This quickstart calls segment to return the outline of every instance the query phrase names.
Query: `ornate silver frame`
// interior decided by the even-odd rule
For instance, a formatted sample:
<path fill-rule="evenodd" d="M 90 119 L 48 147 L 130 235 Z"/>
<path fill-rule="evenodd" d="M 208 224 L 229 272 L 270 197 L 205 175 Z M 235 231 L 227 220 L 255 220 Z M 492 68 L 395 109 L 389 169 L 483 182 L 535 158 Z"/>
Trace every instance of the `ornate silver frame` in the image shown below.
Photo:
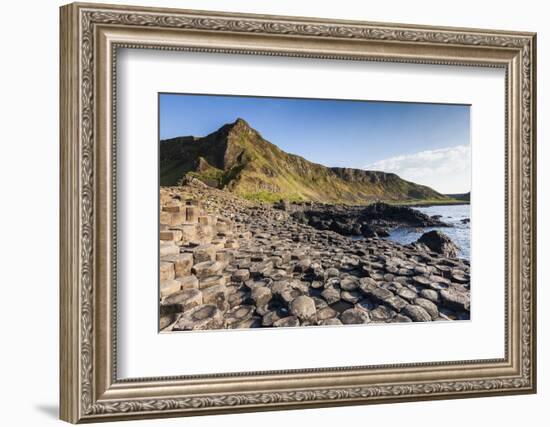
<path fill-rule="evenodd" d="M 535 282 L 536 278 L 535 89 L 535 34 L 531 33 L 360 22 L 89 4 L 73 4 L 61 7 L 61 32 L 60 133 L 61 137 L 60 346 L 61 419 L 74 423 L 82 422 L 206 414 L 482 396 L 536 392 Z M 250 373 L 168 378 L 149 378 L 121 381 L 116 376 L 115 302 L 116 260 L 114 158 L 116 63 L 116 47 L 185 50 L 248 54 L 501 67 L 506 70 L 506 229 L 506 338 L 504 359 Z"/>

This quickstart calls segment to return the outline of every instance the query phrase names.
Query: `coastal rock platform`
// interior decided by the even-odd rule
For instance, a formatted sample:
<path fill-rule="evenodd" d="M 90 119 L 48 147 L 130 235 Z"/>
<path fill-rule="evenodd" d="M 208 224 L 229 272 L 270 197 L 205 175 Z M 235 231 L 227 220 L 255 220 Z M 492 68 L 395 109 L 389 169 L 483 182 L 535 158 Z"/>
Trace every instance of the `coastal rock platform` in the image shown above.
<path fill-rule="evenodd" d="M 377 236 L 355 239 L 331 229 L 318 229 L 301 220 L 289 210 L 246 200 L 230 192 L 194 185 L 160 188 L 160 328 L 163 332 L 228 328 L 283 327 L 464 320 L 470 319 L 470 261 L 433 252 L 427 245 L 401 245 Z M 323 221 L 329 221 L 329 207 L 323 209 Z M 334 210 L 341 216 L 342 206 Z"/>

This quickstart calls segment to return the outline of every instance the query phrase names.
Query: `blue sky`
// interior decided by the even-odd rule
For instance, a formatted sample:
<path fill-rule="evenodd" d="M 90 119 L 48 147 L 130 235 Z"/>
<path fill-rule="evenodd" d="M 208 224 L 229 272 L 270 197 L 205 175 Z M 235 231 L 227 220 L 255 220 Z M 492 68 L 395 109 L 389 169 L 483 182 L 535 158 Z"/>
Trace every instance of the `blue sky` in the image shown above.
<path fill-rule="evenodd" d="M 160 139 L 186 135 L 204 136 L 239 117 L 243 118 L 265 138 L 287 152 L 300 155 L 311 161 L 328 166 L 350 167 L 394 172 L 406 179 L 429 186 L 441 192 L 448 193 L 470 191 L 470 107 L 462 105 L 329 100 L 202 95 L 160 94 Z"/>

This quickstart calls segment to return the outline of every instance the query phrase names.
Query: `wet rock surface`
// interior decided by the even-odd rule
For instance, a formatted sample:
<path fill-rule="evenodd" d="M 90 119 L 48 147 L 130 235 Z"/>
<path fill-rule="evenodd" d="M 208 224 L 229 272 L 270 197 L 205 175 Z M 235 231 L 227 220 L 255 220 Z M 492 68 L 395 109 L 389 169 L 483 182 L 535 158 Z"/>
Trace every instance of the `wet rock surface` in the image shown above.
<path fill-rule="evenodd" d="M 183 331 L 204 329 L 351 325 L 376 323 L 417 322 L 470 319 L 470 264 L 449 251 L 442 253 L 425 244 L 401 245 L 381 238 L 388 227 L 405 222 L 415 226 L 433 226 L 438 220 L 409 209 L 383 206 L 376 204 L 366 207 L 351 207 L 349 216 L 342 207 L 318 206 L 313 204 L 297 209 L 294 204 L 284 203 L 274 206 L 252 203 L 231 193 L 196 185 L 162 187 L 160 197 L 160 328 L 164 331 Z M 365 237 L 359 241 L 345 235 L 355 234 L 357 226 Z M 335 222 L 348 225 L 330 225 Z"/>

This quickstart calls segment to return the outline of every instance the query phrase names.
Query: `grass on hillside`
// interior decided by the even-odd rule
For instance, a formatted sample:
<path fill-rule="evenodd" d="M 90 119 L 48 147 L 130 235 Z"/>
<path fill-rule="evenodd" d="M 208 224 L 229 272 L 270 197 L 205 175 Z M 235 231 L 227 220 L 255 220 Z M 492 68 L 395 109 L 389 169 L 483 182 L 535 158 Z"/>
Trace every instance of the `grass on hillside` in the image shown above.
<path fill-rule="evenodd" d="M 282 200 L 286 200 L 290 202 L 301 202 L 306 201 L 299 196 L 295 195 L 286 195 L 278 193 L 273 193 L 266 191 L 259 191 L 261 192 L 249 193 L 243 194 L 242 197 L 247 200 L 252 201 L 259 202 L 274 203 L 279 202 L 282 198 Z"/>
<path fill-rule="evenodd" d="M 384 202 L 391 205 L 412 206 L 420 206 L 443 205 L 458 205 L 469 204 L 471 202 L 457 199 L 421 199 L 419 200 L 413 200 L 391 201 L 386 201 Z"/>

